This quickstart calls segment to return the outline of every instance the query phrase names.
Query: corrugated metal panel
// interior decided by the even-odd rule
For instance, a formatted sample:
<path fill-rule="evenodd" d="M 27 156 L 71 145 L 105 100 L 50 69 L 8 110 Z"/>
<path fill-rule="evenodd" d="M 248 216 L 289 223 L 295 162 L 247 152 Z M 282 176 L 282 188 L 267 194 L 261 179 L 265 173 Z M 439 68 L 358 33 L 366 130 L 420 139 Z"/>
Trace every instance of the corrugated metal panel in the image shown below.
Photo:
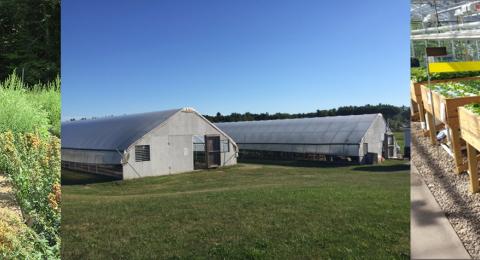
<path fill-rule="evenodd" d="M 367 114 L 365 115 L 358 115 L 294 119 L 257 121 L 218 123 L 216 125 L 234 139 L 237 144 L 247 143 L 268 144 L 356 144 L 360 143 L 364 135 L 375 120 L 383 120 L 382 114 Z"/>
<path fill-rule="evenodd" d="M 61 131 L 62 135 L 62 148 L 75 149 L 98 150 L 124 150 L 134 142 L 178 112 L 180 109 L 169 110 L 113 117 L 90 120 L 84 120 L 62 123 Z"/>

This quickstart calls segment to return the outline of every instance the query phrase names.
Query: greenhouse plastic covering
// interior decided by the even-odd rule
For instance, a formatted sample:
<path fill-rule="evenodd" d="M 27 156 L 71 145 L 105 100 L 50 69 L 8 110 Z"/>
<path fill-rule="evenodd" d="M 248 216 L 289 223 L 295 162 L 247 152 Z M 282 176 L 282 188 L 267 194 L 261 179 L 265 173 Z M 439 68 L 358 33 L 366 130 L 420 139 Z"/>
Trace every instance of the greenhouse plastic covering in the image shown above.
<path fill-rule="evenodd" d="M 359 144 L 369 128 L 377 118 L 382 118 L 381 114 L 369 114 L 365 115 L 358 115 L 327 117 L 275 120 L 217 123 L 216 125 L 234 139 L 237 144 L 291 144 L 314 145 L 336 144 L 340 145 L 351 144 Z"/>
<path fill-rule="evenodd" d="M 479 2 L 472 0 L 468 1 L 452 0 L 412 0 L 410 9 L 411 19 L 414 22 L 423 22 L 426 17 L 430 15 L 435 20 L 438 14 L 438 21 L 443 25 L 450 23 L 457 23 L 455 12 L 462 8 L 460 6 L 470 3 L 474 3 Z M 462 17 L 464 22 L 469 22 L 480 21 L 480 16 L 473 14 L 469 15 L 467 14 Z"/>
<path fill-rule="evenodd" d="M 181 109 L 173 109 L 162 111 L 145 113 L 96 119 L 88 120 L 83 120 L 68 122 L 63 122 L 61 127 L 62 139 L 62 149 L 106 150 L 117 151 L 122 151 L 126 149 L 133 143 L 175 114 Z"/>
<path fill-rule="evenodd" d="M 413 30 L 411 32 L 412 35 L 411 40 L 445 40 L 449 39 L 466 40 L 475 40 L 480 38 L 479 30 L 480 12 L 475 10 L 480 2 L 476 0 L 464 1 L 444 0 L 446 1 L 420 0 L 412 0 L 410 12 Z"/>

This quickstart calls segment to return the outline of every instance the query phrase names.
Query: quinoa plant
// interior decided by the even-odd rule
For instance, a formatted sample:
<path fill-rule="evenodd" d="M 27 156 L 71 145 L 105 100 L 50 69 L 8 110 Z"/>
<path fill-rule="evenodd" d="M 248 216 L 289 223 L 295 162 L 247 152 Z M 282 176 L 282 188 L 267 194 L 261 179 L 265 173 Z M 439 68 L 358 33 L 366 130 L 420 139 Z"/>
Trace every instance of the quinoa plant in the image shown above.
<path fill-rule="evenodd" d="M 60 143 L 59 139 L 53 136 L 48 140 L 43 140 L 38 136 L 34 134 L 26 134 L 7 132 L 5 133 L 0 133 L 0 169 L 5 172 L 11 181 L 16 199 L 20 206 L 25 223 L 30 227 L 42 238 L 46 240 L 51 247 L 58 247 L 60 240 L 59 236 L 60 218 L 60 195 Z"/>
<path fill-rule="evenodd" d="M 47 84 L 38 84 L 32 87 L 25 85 L 14 73 L 4 81 L 0 83 L 0 173 L 6 174 L 11 183 L 16 200 L 22 211 L 22 222 L 27 229 L 11 229 L 7 230 L 11 235 L 0 236 L 0 244 L 9 246 L 0 246 L 0 259 L 59 259 L 60 239 L 59 235 L 60 219 L 60 141 L 57 137 L 60 133 L 60 80 Z M 4 219 L 0 219 L 0 229 L 7 224 Z M 19 239 L 12 239 L 18 235 Z"/>
<path fill-rule="evenodd" d="M 48 244 L 48 242 L 40 237 L 18 217 L 15 213 L 10 210 L 0 208 L 0 259 L 12 260 L 15 259 L 53 259 L 57 258 L 55 251 Z"/>

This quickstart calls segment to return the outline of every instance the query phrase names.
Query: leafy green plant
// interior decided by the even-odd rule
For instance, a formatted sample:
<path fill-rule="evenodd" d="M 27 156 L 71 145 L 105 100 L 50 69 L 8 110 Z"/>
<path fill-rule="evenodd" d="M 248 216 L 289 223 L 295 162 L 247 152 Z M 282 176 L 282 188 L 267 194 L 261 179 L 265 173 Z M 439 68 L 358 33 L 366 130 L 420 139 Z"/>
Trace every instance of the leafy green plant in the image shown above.
<path fill-rule="evenodd" d="M 480 80 L 473 80 L 471 81 L 449 82 L 443 83 L 439 83 L 431 85 L 430 88 L 434 91 L 439 93 L 443 96 L 450 98 L 462 97 L 471 96 L 476 96 L 480 95 Z"/>
<path fill-rule="evenodd" d="M 431 76 L 431 80 L 437 80 L 450 79 L 468 77 L 480 76 L 480 71 L 473 71 L 469 72 L 463 72 L 441 73 L 433 73 L 429 76 Z M 417 82 L 423 82 L 428 81 L 428 76 L 427 71 L 425 68 L 419 67 L 417 68 L 411 68 L 411 75 L 410 77 L 412 81 Z"/>
<path fill-rule="evenodd" d="M 473 103 L 471 104 L 465 105 L 465 109 L 466 108 L 475 113 L 476 114 L 480 115 L 480 104 L 478 103 Z"/>

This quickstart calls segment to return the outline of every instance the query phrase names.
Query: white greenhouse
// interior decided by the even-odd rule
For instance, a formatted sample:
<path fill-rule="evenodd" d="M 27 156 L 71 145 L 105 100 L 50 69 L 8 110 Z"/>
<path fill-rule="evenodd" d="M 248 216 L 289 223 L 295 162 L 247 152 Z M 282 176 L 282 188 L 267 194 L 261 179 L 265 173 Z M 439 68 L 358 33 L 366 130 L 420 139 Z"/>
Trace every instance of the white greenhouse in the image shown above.
<path fill-rule="evenodd" d="M 386 122 L 381 114 L 367 114 L 365 115 L 357 115 L 279 120 L 253 121 L 218 123 L 216 125 L 235 140 L 239 147 L 241 158 L 272 159 L 304 159 L 334 161 L 347 161 L 363 163 L 375 163 L 382 157 L 389 158 L 397 156 L 396 142 L 388 128 Z M 392 146 L 396 149 L 387 149 Z"/>
<path fill-rule="evenodd" d="M 97 119 L 66 122 L 62 123 L 62 168 L 99 174 L 104 174 L 123 179 L 129 179 L 150 176 L 164 175 L 185 172 L 203 168 L 209 168 L 237 164 L 238 147 L 232 139 L 192 108 L 170 110 Z"/>

